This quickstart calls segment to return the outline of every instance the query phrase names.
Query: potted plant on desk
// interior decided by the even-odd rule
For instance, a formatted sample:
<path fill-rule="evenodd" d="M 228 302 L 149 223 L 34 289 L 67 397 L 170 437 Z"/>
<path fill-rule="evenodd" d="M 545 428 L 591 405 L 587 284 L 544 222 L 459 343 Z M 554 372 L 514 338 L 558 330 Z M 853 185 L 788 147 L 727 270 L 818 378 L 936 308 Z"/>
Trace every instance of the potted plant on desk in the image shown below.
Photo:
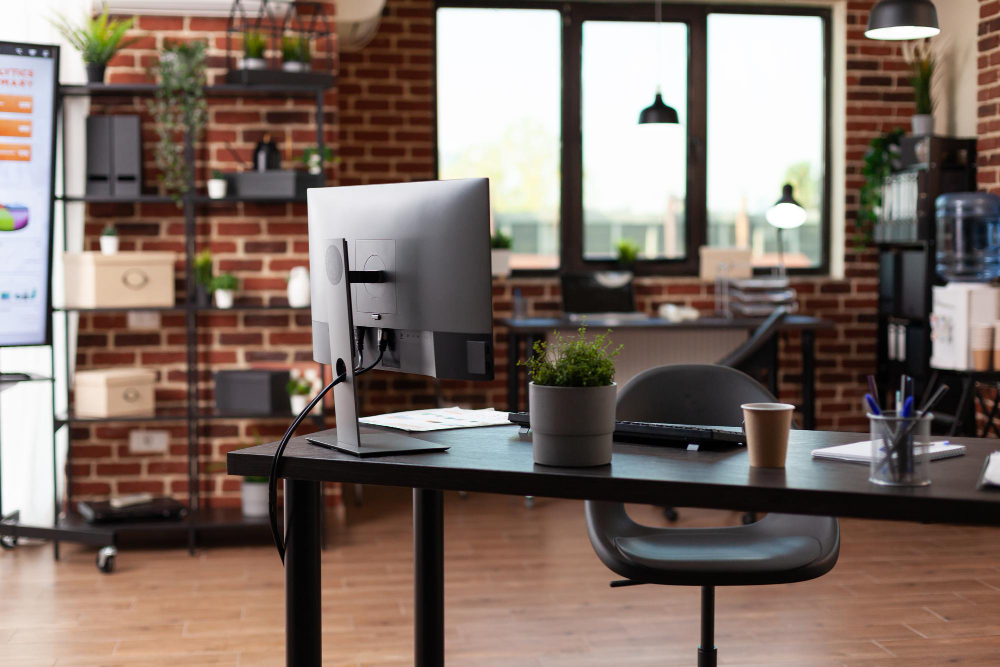
<path fill-rule="evenodd" d="M 565 339 L 557 332 L 552 346 L 542 341 L 534 343 L 534 356 L 526 362 L 532 381 L 529 386 L 529 411 L 535 464 L 572 467 L 605 465 L 611 463 L 617 387 L 614 381 L 615 371 L 614 359 L 620 353 L 622 345 L 615 347 L 609 337 L 610 331 L 587 340 L 585 327 L 581 325 L 576 338 Z"/>
<path fill-rule="evenodd" d="M 491 255 L 492 275 L 495 277 L 506 277 L 510 275 L 510 260 L 512 244 L 512 237 L 497 229 L 491 238 Z"/>
<path fill-rule="evenodd" d="M 235 292 L 238 288 L 239 283 L 237 278 L 232 273 L 226 273 L 212 278 L 211 285 L 211 289 L 214 295 L 215 306 L 220 309 L 228 309 L 233 308 Z"/>

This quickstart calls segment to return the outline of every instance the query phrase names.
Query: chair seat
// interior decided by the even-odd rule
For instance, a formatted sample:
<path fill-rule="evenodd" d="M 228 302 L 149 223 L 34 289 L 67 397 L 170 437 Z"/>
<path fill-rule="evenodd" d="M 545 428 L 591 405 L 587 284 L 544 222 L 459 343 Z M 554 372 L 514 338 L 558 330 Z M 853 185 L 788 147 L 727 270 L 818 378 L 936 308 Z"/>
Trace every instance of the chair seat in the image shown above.
<path fill-rule="evenodd" d="M 784 572 L 807 566 L 821 555 L 822 545 L 816 538 L 809 536 L 774 536 L 733 528 L 722 529 L 676 530 L 631 537 L 617 537 L 615 544 L 622 557 L 630 563 L 666 574 L 670 572 L 693 574 L 731 573 L 758 574 Z"/>

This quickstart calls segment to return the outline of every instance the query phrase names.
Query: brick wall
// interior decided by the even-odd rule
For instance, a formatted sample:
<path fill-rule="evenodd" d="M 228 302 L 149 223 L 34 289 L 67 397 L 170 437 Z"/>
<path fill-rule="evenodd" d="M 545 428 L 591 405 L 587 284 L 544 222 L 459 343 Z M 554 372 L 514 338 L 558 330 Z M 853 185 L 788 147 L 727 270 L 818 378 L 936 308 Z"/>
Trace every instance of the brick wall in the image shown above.
<path fill-rule="evenodd" d="M 997 104 L 1000 97 L 1000 3 L 996 0 L 980 0 L 980 17 L 977 67 L 978 65 L 978 113 L 979 121 L 977 129 L 978 142 L 977 149 L 978 182 L 981 188 L 996 193 L 1000 193 L 1000 109 Z"/>
<path fill-rule="evenodd" d="M 340 54 L 338 87 L 330 92 L 327 134 L 342 160 L 330 174 L 338 185 L 426 180 L 434 177 L 433 98 L 434 18 L 431 0 L 391 0 L 376 39 L 360 52 Z M 817 340 L 818 417 L 821 428 L 862 430 L 865 424 L 858 400 L 875 360 L 875 259 L 872 251 L 847 249 L 845 280 L 814 278 L 796 280 L 804 312 L 836 321 L 836 329 L 820 333 Z M 219 269 L 234 271 L 243 281 L 240 299 L 276 304 L 284 299 L 284 278 L 291 267 L 308 261 L 304 206 L 242 205 L 212 208 L 199 222 L 199 244 L 214 251 Z M 863 31 L 872 0 L 848 2 L 847 83 L 847 224 L 852 228 L 863 155 L 868 142 L 877 134 L 908 123 L 910 97 L 899 47 L 865 40 Z M 145 490 L 179 493 L 186 489 L 184 427 L 172 428 L 171 456 L 132 457 L 127 453 L 127 429 L 109 425 L 74 429 L 74 470 L 77 492 L 97 494 Z M 203 319 L 202 398 L 211 398 L 207 369 L 304 363 L 311 358 L 308 317 L 300 314 L 269 313 L 223 313 Z M 183 319 L 165 315 L 162 328 L 152 332 L 129 331 L 121 315 L 92 315 L 81 317 L 79 363 L 81 368 L 139 364 L 160 370 L 158 401 L 161 408 L 184 401 Z M 229 141 L 245 157 L 263 132 L 278 129 L 282 146 L 289 137 L 297 151 L 312 141 L 309 100 L 264 100 L 212 99 L 210 132 L 198 153 L 200 179 L 212 168 L 234 168 L 222 142 Z M 140 17 L 137 32 L 143 40 L 112 63 L 110 81 L 140 81 L 166 38 L 209 38 L 212 76 L 221 74 L 224 23 L 216 19 Z M 182 250 L 182 219 L 172 205 L 89 206 L 87 244 L 96 249 L 100 227 L 109 220 L 119 225 L 123 248 Z M 438 391 L 431 379 L 379 372 L 362 379 L 362 410 L 367 413 L 435 405 Z M 203 465 L 220 466 L 226 451 L 239 444 L 281 435 L 284 423 L 238 420 L 206 424 L 202 444 Z M 556 278 L 496 280 L 493 305 L 497 318 L 512 314 L 513 289 L 520 289 L 530 313 L 558 313 L 561 298 Z M 444 404 L 505 406 L 507 335 L 497 328 L 497 378 L 491 383 L 442 382 L 440 389 Z M 693 279 L 642 278 L 638 287 L 641 308 L 651 311 L 665 302 L 690 304 L 706 312 L 712 308 L 711 287 Z M 781 340 L 781 398 L 799 400 L 799 336 L 790 334 Z M 204 490 L 215 505 L 236 504 L 238 483 L 217 471 L 204 479 Z M 155 187 L 149 150 L 155 135 L 148 117 L 144 125 L 148 187 Z M 137 100 L 110 100 L 110 111 L 146 114 Z"/>

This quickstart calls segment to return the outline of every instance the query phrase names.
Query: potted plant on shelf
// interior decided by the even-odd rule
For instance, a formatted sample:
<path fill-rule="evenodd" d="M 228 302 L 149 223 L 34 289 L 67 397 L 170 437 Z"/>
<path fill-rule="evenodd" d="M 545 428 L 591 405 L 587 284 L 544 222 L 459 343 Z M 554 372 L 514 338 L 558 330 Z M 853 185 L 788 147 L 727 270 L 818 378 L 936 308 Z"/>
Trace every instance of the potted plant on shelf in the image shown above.
<path fill-rule="evenodd" d="M 227 182 L 222 171 L 213 169 L 211 178 L 207 182 L 207 190 L 208 196 L 212 199 L 222 199 L 226 197 L 227 189 Z"/>
<path fill-rule="evenodd" d="M 623 346 L 615 347 L 609 337 L 610 331 L 587 340 L 585 326 L 581 326 L 576 337 L 568 339 L 556 332 L 554 344 L 539 341 L 534 344 L 534 355 L 526 362 L 532 381 L 529 386 L 529 409 L 535 464 L 574 467 L 605 465 L 611 463 L 617 386 L 614 381 L 616 358 Z"/>
<path fill-rule="evenodd" d="M 244 517 L 251 518 L 259 518 L 268 516 L 268 478 L 263 476 L 244 476 L 241 485 L 241 511 Z"/>
<path fill-rule="evenodd" d="M 622 239 L 615 245 L 617 256 L 617 262 L 621 269 L 629 271 L 633 269 L 638 257 L 640 249 L 638 245 L 633 241 L 629 239 Z"/>
<path fill-rule="evenodd" d="M 291 410 L 294 415 L 298 415 L 307 407 L 310 400 L 313 389 L 312 383 L 300 375 L 294 368 L 290 374 L 290 378 L 286 386 L 286 391 L 289 395 Z"/>
<path fill-rule="evenodd" d="M 228 309 L 233 307 L 235 292 L 238 288 L 239 283 L 237 278 L 232 273 L 227 273 L 213 277 L 211 281 L 211 290 L 214 295 L 214 299 L 216 307 L 222 309 Z"/>
<path fill-rule="evenodd" d="M 243 40 L 244 52 L 243 69 L 250 70 L 262 70 L 266 68 L 266 64 L 265 55 L 268 41 L 266 34 L 260 31 L 253 30 L 249 30 L 244 33 Z"/>
<path fill-rule="evenodd" d="M 85 66 L 88 83 L 103 83 L 107 64 L 117 52 L 137 42 L 137 38 L 125 39 L 125 33 L 133 27 L 134 18 L 120 19 L 110 19 L 106 3 L 103 12 L 95 17 L 85 17 L 83 26 L 72 26 L 64 16 L 58 16 L 58 22 L 53 21 L 54 26 L 70 44 L 80 52 Z"/>
<path fill-rule="evenodd" d="M 109 223 L 103 228 L 100 239 L 100 250 L 103 255 L 115 255 L 119 249 L 119 236 L 116 228 L 113 224 Z"/>
<path fill-rule="evenodd" d="M 910 81 L 914 90 L 915 113 L 911 120 L 912 125 L 911 129 L 914 136 L 929 136 L 933 134 L 934 120 L 933 115 L 935 104 L 932 90 L 937 63 L 929 41 L 915 43 L 909 46 L 904 46 L 904 54 L 911 70 Z"/>
<path fill-rule="evenodd" d="M 511 236 L 498 229 L 497 229 L 491 237 L 491 255 L 492 275 L 495 277 L 506 277 L 510 275 L 510 261 L 512 242 Z"/>
<path fill-rule="evenodd" d="M 304 72 L 310 69 L 311 56 L 309 39 L 305 36 L 283 36 L 281 45 L 282 59 L 282 69 L 287 72 Z"/>
<path fill-rule="evenodd" d="M 300 308 L 309 306 L 311 302 L 311 288 L 309 272 L 307 266 L 298 266 L 291 269 L 287 285 L 286 293 L 289 306 L 293 308 Z"/>
<path fill-rule="evenodd" d="M 335 160 L 331 147 L 324 147 L 321 161 L 321 155 L 319 149 L 313 145 L 305 149 L 300 159 L 303 164 L 306 165 L 308 173 L 314 176 L 319 176 L 323 174 L 322 167 L 323 163 L 332 164 Z"/>
<path fill-rule="evenodd" d="M 210 306 L 210 298 L 213 276 L 213 262 L 210 250 L 205 250 L 195 255 L 194 264 L 195 299 L 197 307 L 206 308 Z"/>

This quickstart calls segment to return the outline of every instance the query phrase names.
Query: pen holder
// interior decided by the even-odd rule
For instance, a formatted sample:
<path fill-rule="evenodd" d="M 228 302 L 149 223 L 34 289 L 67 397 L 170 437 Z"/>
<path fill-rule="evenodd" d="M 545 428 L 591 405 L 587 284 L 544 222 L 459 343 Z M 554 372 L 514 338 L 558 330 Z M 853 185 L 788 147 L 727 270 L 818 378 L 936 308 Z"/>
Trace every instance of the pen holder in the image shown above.
<path fill-rule="evenodd" d="M 928 413 L 921 417 L 900 417 L 894 412 L 886 412 L 879 416 L 869 414 L 871 438 L 871 463 L 869 481 L 875 484 L 893 486 L 925 486 L 931 483 L 929 472 L 931 437 L 930 430 L 932 415 Z"/>

